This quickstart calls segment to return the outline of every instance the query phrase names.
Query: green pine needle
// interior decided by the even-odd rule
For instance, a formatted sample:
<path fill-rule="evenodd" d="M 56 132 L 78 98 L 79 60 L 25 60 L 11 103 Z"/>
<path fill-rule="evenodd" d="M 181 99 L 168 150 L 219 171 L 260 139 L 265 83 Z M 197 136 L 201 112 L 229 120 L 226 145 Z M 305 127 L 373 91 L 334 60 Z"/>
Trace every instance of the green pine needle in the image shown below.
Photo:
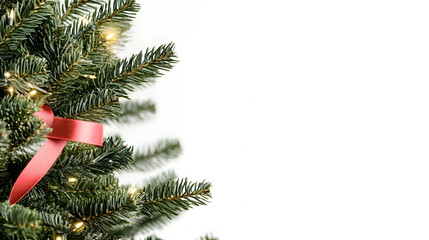
<path fill-rule="evenodd" d="M 128 101 L 121 104 L 121 113 L 118 117 L 110 119 L 109 118 L 109 122 L 112 122 L 118 124 L 127 124 L 133 122 L 140 122 L 144 120 L 156 112 L 156 108 L 154 103 L 152 101 L 148 100 L 146 101 L 142 101 L 136 102 L 132 101 Z"/>
<path fill-rule="evenodd" d="M 46 3 L 44 0 L 24 0 L 17 3 L 15 8 L 13 9 L 14 11 L 15 18 L 12 25 L 9 24 L 9 15 L 3 15 L 0 19 L 0 59 L 9 59 L 12 57 L 13 53 L 26 38 L 26 37 L 34 32 L 37 26 L 47 19 L 47 17 L 53 14 L 53 10 L 51 5 Z"/>
<path fill-rule="evenodd" d="M 60 5 L 61 17 L 61 21 L 66 22 L 67 22 L 78 19 L 83 15 L 86 15 L 97 9 L 104 2 L 101 0 L 65 0 L 65 2 L 64 3 Z"/>
<path fill-rule="evenodd" d="M 142 150 L 136 152 L 133 157 L 134 161 L 129 165 L 132 170 L 146 171 L 158 168 L 169 161 L 179 156 L 182 150 L 180 143 L 177 139 L 166 139 L 162 140 L 159 140 L 155 145 L 146 147 Z"/>
<path fill-rule="evenodd" d="M 186 179 L 178 179 L 180 180 L 171 181 L 157 185 L 149 185 L 142 189 L 142 198 L 140 203 L 141 207 L 141 212 L 145 215 L 151 217 L 161 214 L 170 217 L 173 215 L 178 215 L 179 212 L 183 210 L 187 210 L 195 206 L 206 205 L 211 195 L 210 190 L 211 184 L 207 182 L 190 182 Z"/>

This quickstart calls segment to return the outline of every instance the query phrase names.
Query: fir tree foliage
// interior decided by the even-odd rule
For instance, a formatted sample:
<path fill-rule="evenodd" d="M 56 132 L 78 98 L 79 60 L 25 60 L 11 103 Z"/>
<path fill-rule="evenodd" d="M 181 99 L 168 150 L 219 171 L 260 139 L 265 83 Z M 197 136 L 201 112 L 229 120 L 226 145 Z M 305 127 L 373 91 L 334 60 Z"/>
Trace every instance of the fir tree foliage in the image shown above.
<path fill-rule="evenodd" d="M 201 237 L 200 236 L 200 240 L 218 240 L 220 239 L 216 237 L 211 233 L 209 233 L 205 235 Z"/>
<path fill-rule="evenodd" d="M 141 211 L 145 215 L 151 217 L 156 216 L 159 214 L 169 217 L 172 215 L 176 215 L 182 210 L 187 210 L 194 206 L 205 205 L 211 196 L 210 191 L 211 184 L 206 182 L 196 183 L 190 182 L 186 179 L 178 179 L 180 180 L 169 181 L 155 186 L 149 185 L 142 189 L 142 200 L 140 204 L 142 205 Z"/>
<path fill-rule="evenodd" d="M 51 130 L 34 113 L 40 110 L 43 104 L 50 106 L 57 117 L 108 123 L 125 124 L 144 119 L 155 113 L 156 107 L 152 101 L 134 101 L 130 99 L 130 92 L 148 87 L 158 78 L 173 67 L 177 60 L 174 44 L 171 43 L 143 50 L 125 59 L 119 59 L 115 54 L 115 46 L 123 41 L 140 6 L 135 0 L 67 0 L 63 1 L 45 0 L 0 0 L 0 186 L 0 239 L 133 239 L 140 233 L 147 233 L 166 224 L 178 214 L 193 207 L 207 204 L 211 195 L 209 182 L 193 182 L 186 179 L 177 179 L 174 171 L 167 171 L 155 177 L 143 179 L 138 186 L 120 184 L 116 173 L 131 171 L 147 172 L 159 168 L 181 153 L 181 145 L 177 139 L 164 139 L 137 150 L 127 144 L 119 137 L 106 137 L 101 147 L 69 141 L 49 173 L 17 204 L 10 207 L 7 201 L 14 182 L 28 162 L 38 150 Z M 153 235 L 145 239 L 159 239 Z"/>
<path fill-rule="evenodd" d="M 148 237 L 144 239 L 146 240 L 161 240 L 163 239 L 156 237 L 158 236 L 153 235 L 152 236 L 148 236 Z"/>
<path fill-rule="evenodd" d="M 58 5 L 56 5 L 60 7 L 60 17 L 63 22 L 67 22 L 79 19 L 80 18 L 91 13 L 91 10 L 96 10 L 103 2 L 104 1 L 96 0 L 66 0 L 64 4 Z"/>
<path fill-rule="evenodd" d="M 147 171 L 155 169 L 160 167 L 167 162 L 172 159 L 178 157 L 182 151 L 180 143 L 177 139 L 165 139 L 157 141 L 157 143 L 151 146 L 147 146 L 143 149 L 137 151 L 134 155 L 134 161 L 130 165 L 131 168 L 141 171 Z"/>
<path fill-rule="evenodd" d="M 16 2 L 15 7 L 8 10 L 8 14 L 3 14 L 0 19 L 0 56 L 2 60 L 10 59 L 13 55 L 13 52 L 18 49 L 21 43 L 26 40 L 27 36 L 35 32 L 35 29 L 54 13 L 51 4 L 43 0 L 25 0 Z"/>
<path fill-rule="evenodd" d="M 9 206 L 8 202 L 2 202 L 0 205 L 0 233 L 2 233 L 3 237 L 13 239 L 36 239 L 38 235 L 38 231 L 42 229 L 41 225 L 41 221 L 38 216 L 37 212 L 19 205 L 15 206 Z"/>
<path fill-rule="evenodd" d="M 8 147 L 8 132 L 6 129 L 6 125 L 4 122 L 0 122 L 0 159 L 3 159 L 5 154 L 6 154 Z"/>
<path fill-rule="evenodd" d="M 125 124 L 130 123 L 134 121 L 141 121 L 146 119 L 156 112 L 156 108 L 155 104 L 151 101 L 149 100 L 145 100 L 147 101 L 127 101 L 121 104 L 121 112 L 119 116 L 108 121 L 121 124 Z"/>

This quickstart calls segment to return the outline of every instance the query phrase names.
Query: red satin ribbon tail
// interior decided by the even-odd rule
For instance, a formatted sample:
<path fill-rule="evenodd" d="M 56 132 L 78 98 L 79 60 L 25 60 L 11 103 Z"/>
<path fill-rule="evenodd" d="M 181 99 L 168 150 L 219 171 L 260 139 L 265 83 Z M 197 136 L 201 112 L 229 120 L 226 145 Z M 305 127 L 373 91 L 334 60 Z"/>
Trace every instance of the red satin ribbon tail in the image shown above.
<path fill-rule="evenodd" d="M 27 165 L 22 172 L 16 181 L 12 189 L 9 200 L 10 205 L 14 205 L 16 203 L 36 185 L 44 176 L 55 162 L 58 157 L 64 148 L 67 142 L 66 140 L 52 139 L 48 139 L 47 141 L 41 148 L 34 156 Z"/>
<path fill-rule="evenodd" d="M 54 130 L 48 135 L 48 140 L 30 161 L 19 176 L 12 189 L 9 200 L 10 205 L 15 204 L 39 182 L 55 162 L 57 158 L 60 154 L 68 141 L 73 141 L 102 146 L 103 140 L 103 125 L 98 123 L 54 117 L 54 115 L 50 107 L 43 105 L 41 111 L 34 113 L 48 126 Z"/>

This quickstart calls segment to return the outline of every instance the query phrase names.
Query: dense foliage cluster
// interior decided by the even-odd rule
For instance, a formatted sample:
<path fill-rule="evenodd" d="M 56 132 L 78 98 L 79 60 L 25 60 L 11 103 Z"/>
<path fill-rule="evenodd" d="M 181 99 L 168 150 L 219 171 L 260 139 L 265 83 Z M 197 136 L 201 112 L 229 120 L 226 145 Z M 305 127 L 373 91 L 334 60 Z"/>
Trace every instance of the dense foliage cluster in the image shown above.
<path fill-rule="evenodd" d="M 46 138 L 47 133 L 51 131 L 39 118 L 33 115 L 44 104 L 50 106 L 57 117 L 107 123 L 111 122 L 125 124 L 155 112 L 155 104 L 150 101 L 131 101 L 128 95 L 136 88 L 148 86 L 165 71 L 170 70 L 177 61 L 173 43 L 142 51 L 126 59 L 119 59 L 115 56 L 113 47 L 121 42 L 140 6 L 135 0 L 71 0 L 61 1 L 39 0 L 0 0 L 0 239 L 132 239 L 140 232 L 159 227 L 184 210 L 207 203 L 210 196 L 210 182 L 191 182 L 186 179 L 176 179 L 174 172 L 167 172 L 147 181 L 145 186 L 122 186 L 114 173 L 121 171 L 148 171 L 160 166 L 168 160 L 177 156 L 181 150 L 180 143 L 173 139 L 161 140 L 155 144 L 135 151 L 119 137 L 106 137 L 102 147 L 73 142 L 69 142 L 53 167 L 41 181 L 16 205 L 9 206 L 8 197 L 15 180 Z M 146 239 L 160 239 L 152 235 Z M 208 235 L 201 239 L 214 239 Z"/>

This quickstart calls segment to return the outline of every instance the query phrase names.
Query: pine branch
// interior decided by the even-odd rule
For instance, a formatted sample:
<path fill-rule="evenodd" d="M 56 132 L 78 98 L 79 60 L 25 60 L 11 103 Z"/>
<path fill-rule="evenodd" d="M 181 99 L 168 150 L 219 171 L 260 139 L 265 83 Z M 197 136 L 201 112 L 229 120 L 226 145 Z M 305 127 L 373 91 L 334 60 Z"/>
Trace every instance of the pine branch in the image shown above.
<path fill-rule="evenodd" d="M 142 199 L 138 203 L 141 207 L 141 212 L 145 215 L 151 217 L 159 215 L 157 214 L 162 214 L 168 217 L 172 215 L 178 215 L 179 212 L 190 209 L 194 206 L 206 205 L 211 196 L 210 191 L 211 184 L 206 182 L 194 183 L 190 182 L 186 179 L 180 179 L 175 181 L 171 181 L 163 184 L 153 186 L 149 185 L 142 189 Z"/>
<path fill-rule="evenodd" d="M 14 10 L 16 17 L 14 21 L 14 25 L 10 26 L 8 16 L 4 15 L 2 17 L 0 20 L 0 57 L 4 59 L 10 58 L 12 54 L 12 51 L 16 50 L 23 40 L 25 40 L 27 36 L 33 33 L 37 27 L 53 13 L 51 6 L 42 0 L 24 0 L 16 4 Z"/>
<path fill-rule="evenodd" d="M 36 212 L 24 207 L 19 205 L 9 206 L 8 202 L 2 202 L 0 205 L 0 237 L 3 239 L 36 239 L 40 230 L 41 230 L 40 221 Z"/>
<path fill-rule="evenodd" d="M 98 192 L 114 190 L 118 190 L 118 179 L 112 173 L 117 170 L 125 168 L 131 160 L 132 148 L 126 145 L 122 139 L 106 138 L 102 147 L 95 147 L 90 145 L 77 143 L 69 143 L 64 150 L 54 165 L 44 178 L 20 201 L 23 204 L 30 205 L 36 207 L 43 205 L 47 199 L 54 200 L 61 202 L 73 195 L 77 194 L 83 197 L 92 197 L 96 198 Z M 76 178 L 78 183 L 69 183 L 68 179 L 72 177 Z"/>
<path fill-rule="evenodd" d="M 158 48 L 148 49 L 143 54 L 143 51 L 136 55 L 131 56 L 129 60 L 127 59 L 120 60 L 113 64 L 108 64 L 99 70 L 97 74 L 97 78 L 91 87 L 106 87 L 110 89 L 116 89 L 132 91 L 136 87 L 146 86 L 150 83 L 152 83 L 154 78 L 162 76 L 162 71 L 166 71 L 172 68 L 173 64 L 177 62 L 175 53 L 174 52 L 174 44 L 169 44 L 167 45 L 162 45 Z"/>
<path fill-rule="evenodd" d="M 134 0 L 109 0 L 109 1 L 94 11 L 91 16 L 86 16 L 87 23 L 82 25 L 82 22 L 76 20 L 72 22 L 66 27 L 66 31 L 71 35 L 78 39 L 83 37 L 88 34 L 91 34 L 95 32 L 99 34 L 104 33 L 105 34 L 106 30 L 113 30 L 118 33 L 122 33 L 126 31 L 130 28 L 131 24 L 130 22 L 134 19 L 136 14 L 140 9 L 140 5 Z"/>
<path fill-rule="evenodd" d="M 86 179 L 78 179 L 78 181 L 73 188 L 74 189 L 67 191 L 70 192 L 75 192 L 85 194 L 83 193 L 91 192 L 108 191 L 114 189 L 118 189 L 119 185 L 119 179 L 113 174 L 108 174 L 106 175 L 98 176 L 94 178 Z"/>
<path fill-rule="evenodd" d="M 100 122 L 110 117 L 116 117 L 120 113 L 119 96 L 112 92 L 113 91 L 98 89 L 93 89 L 89 94 L 81 95 L 77 94 L 73 97 L 70 96 L 68 104 L 61 100 L 61 105 L 54 105 L 55 107 L 54 111 L 58 117 L 59 116 L 66 118 Z M 60 109 L 58 111 L 55 109 Z"/>
<path fill-rule="evenodd" d="M 125 124 L 138 121 L 141 121 L 145 119 L 150 115 L 155 113 L 156 109 L 155 105 L 152 101 L 148 100 L 149 101 L 139 101 L 141 102 L 128 101 L 124 103 L 121 104 L 121 114 L 117 117 L 109 120 L 109 122 L 113 122 L 119 124 Z"/>
<path fill-rule="evenodd" d="M 113 3 L 111 3 L 115 1 L 110 1 L 98 9 L 95 10 L 93 14 L 88 16 L 84 16 L 85 21 L 79 20 L 75 20 L 71 22 L 63 29 L 65 34 L 72 36 L 76 39 L 81 39 L 95 33 L 97 34 L 104 35 L 111 33 L 116 33 L 116 39 L 120 38 L 124 38 L 124 33 L 131 27 L 131 22 L 134 18 L 139 8 L 139 4 L 134 1 L 129 1 L 119 0 L 114 2 L 122 3 L 121 8 L 116 10 L 112 8 Z"/>
<path fill-rule="evenodd" d="M 166 225 L 171 222 L 171 217 L 169 218 L 162 214 L 158 214 L 158 215 L 151 217 L 146 216 L 142 216 L 136 219 L 131 224 L 113 229 L 109 234 L 112 238 L 118 237 L 121 238 L 131 238 L 139 234 L 148 232 L 156 229 L 160 229 Z"/>
<path fill-rule="evenodd" d="M 56 183 L 56 188 L 49 192 L 45 191 L 48 196 L 53 199 L 62 207 L 70 202 L 77 200 L 75 199 L 92 198 L 97 198 L 99 194 L 109 192 L 114 192 L 121 189 L 125 189 L 127 187 L 119 186 L 119 180 L 114 174 L 110 174 L 89 178 L 91 177 L 84 177 L 79 174 L 69 174 L 67 170 L 62 175 L 64 178 L 61 183 Z M 49 183 L 46 182 L 49 180 L 44 180 L 44 182 L 34 187 L 31 191 L 36 190 L 36 191 L 45 189 L 52 185 L 52 180 L 53 176 L 51 175 L 49 176 L 45 176 L 45 178 L 50 178 Z M 45 202 L 39 198 L 32 198 L 34 199 L 29 199 L 27 204 L 26 198 L 20 201 L 24 203 L 29 205 L 33 202 L 37 201 L 41 205 L 39 206 L 44 206 Z M 76 182 L 70 182 L 69 179 L 74 178 Z"/>
<path fill-rule="evenodd" d="M 125 190 L 121 189 L 113 192 L 103 193 L 98 195 L 97 198 L 88 198 L 76 199 L 68 204 L 66 208 L 74 215 L 77 221 L 83 221 L 85 225 L 84 233 L 90 234 L 100 232 L 106 234 L 116 226 L 126 224 L 128 224 L 131 218 L 134 217 L 138 210 L 137 206 L 135 204 L 136 198 Z"/>
<path fill-rule="evenodd" d="M 3 65 L 0 67 L 1 71 L 0 73 L 2 77 L 6 72 L 13 73 L 14 73 L 18 75 L 23 79 L 34 78 L 40 78 L 40 75 L 42 75 L 47 71 L 46 69 L 47 65 L 46 63 L 46 59 L 38 57 L 33 55 L 33 56 L 22 57 L 20 58 L 15 59 L 12 61 L 7 65 Z M 40 81 L 43 82 L 45 81 Z"/>
<path fill-rule="evenodd" d="M 0 99 L 0 120 L 4 121 L 7 125 L 6 129 L 10 130 L 9 138 L 10 142 L 8 152 L 13 153 L 9 156 L 15 156 L 15 151 L 24 151 L 24 148 L 41 140 L 45 139 L 45 135 L 50 131 L 38 117 L 33 115 L 33 113 L 39 110 L 32 100 L 21 96 L 8 96 Z"/>
<path fill-rule="evenodd" d="M 127 90 L 131 91 L 133 86 L 140 86 L 152 81 L 152 78 L 162 75 L 161 70 L 167 70 L 172 67 L 172 63 L 176 62 L 173 50 L 174 44 L 160 46 L 160 48 L 146 51 L 144 58 L 142 52 L 138 55 L 132 56 L 129 61 L 125 59 L 120 61 L 115 64 L 108 64 L 104 67 L 96 74 L 96 78 L 83 84 L 68 87 L 64 86 L 62 92 L 54 95 L 50 98 L 50 105 L 54 110 L 59 109 L 64 109 L 56 112 L 60 116 L 70 118 L 85 120 L 100 121 L 109 117 L 115 117 L 119 112 L 118 98 L 126 98 L 127 94 L 123 91 Z M 70 100 L 75 98 L 79 96 L 78 102 L 71 104 Z M 66 90 L 71 88 L 74 90 Z"/>
<path fill-rule="evenodd" d="M 46 59 L 34 56 L 28 56 L 15 59 L 7 64 L 0 66 L 0 76 L 4 76 L 7 71 L 9 76 L 4 83 L 4 85 L 10 86 L 19 93 L 28 95 L 28 92 L 35 89 L 41 92 L 45 92 L 41 87 L 46 87 L 50 79 L 46 69 Z"/>
<path fill-rule="evenodd" d="M 71 223 L 67 220 L 70 216 L 70 214 L 62 209 L 62 208 L 53 204 L 51 204 L 44 207 L 40 207 L 36 209 L 38 209 L 38 215 L 41 220 L 43 224 L 50 228 L 54 228 L 56 232 L 60 231 L 63 232 L 67 232 L 71 229 L 70 228 Z"/>
<path fill-rule="evenodd" d="M 105 41 L 105 33 L 94 32 L 92 33 L 86 34 L 82 41 L 83 43 L 83 51 L 84 53 L 83 58 L 91 61 L 95 65 L 98 70 L 106 63 L 110 62 L 114 59 L 113 48 L 113 44 Z"/>
<path fill-rule="evenodd" d="M 9 144 L 8 136 L 9 132 L 6 129 L 6 122 L 5 124 L 2 120 L 1 122 L 0 120 L 0 169 L 5 167 L 1 165 L 5 164 L 4 163 L 2 160 L 3 160 L 7 151 Z"/>
<path fill-rule="evenodd" d="M 130 224 L 123 226 L 117 227 L 107 234 L 114 239 L 131 238 L 137 234 L 149 232 L 149 231 L 162 228 L 166 225 L 172 220 L 172 216 L 167 217 L 166 215 L 162 214 L 158 214 L 150 217 L 146 216 L 141 216 L 133 220 Z M 172 171 L 168 171 L 146 181 L 146 185 L 150 184 L 154 186 L 164 184 L 172 181 L 176 178 L 176 174 Z"/>
<path fill-rule="evenodd" d="M 177 176 L 175 172 L 171 170 L 160 173 L 160 174 L 145 181 L 144 181 L 143 185 L 157 185 L 171 181 L 177 178 Z"/>
<path fill-rule="evenodd" d="M 49 173 L 48 179 L 52 176 L 53 179 L 60 178 L 63 176 L 70 177 L 75 177 L 79 178 L 84 177 L 93 178 L 102 175 L 106 175 L 118 170 L 126 168 L 128 164 L 132 161 L 132 147 L 127 146 L 122 139 L 114 138 L 109 137 L 103 141 L 103 147 L 96 147 L 85 144 L 75 144 L 66 146 L 53 168 Z M 113 181 L 113 179 L 106 179 L 108 180 Z"/>
<path fill-rule="evenodd" d="M 149 236 L 144 239 L 146 240 L 164 240 L 154 235 L 151 236 Z"/>
<path fill-rule="evenodd" d="M 44 40 L 45 42 L 42 50 L 39 54 L 48 61 L 48 67 L 49 67 L 52 80 L 50 87 L 47 91 L 53 92 L 54 96 L 50 98 L 54 98 L 70 90 L 68 86 L 85 74 L 94 74 L 91 70 L 92 64 L 90 61 L 82 58 L 83 53 L 79 43 L 74 38 L 63 38 L 56 40 L 52 38 L 56 37 L 48 35 Z"/>
<path fill-rule="evenodd" d="M 134 0 L 109 0 L 106 4 L 102 6 L 96 11 L 94 13 L 92 17 L 92 21 L 96 27 L 96 28 L 100 29 L 104 26 L 108 24 L 112 27 L 119 29 L 128 29 L 130 25 L 129 22 L 132 21 L 137 12 L 140 10 L 140 5 Z"/>
<path fill-rule="evenodd" d="M 216 237 L 211 233 L 209 233 L 205 235 L 201 237 L 200 236 L 200 240 L 218 240 L 220 239 Z"/>
<path fill-rule="evenodd" d="M 132 91 L 132 86 L 140 86 L 151 81 L 152 78 L 162 75 L 161 70 L 167 70 L 172 68 L 172 63 L 176 62 L 173 50 L 174 46 L 172 43 L 168 45 L 164 45 L 157 49 L 149 50 L 145 53 L 144 58 L 142 53 L 132 56 L 129 61 L 125 59 L 120 61 L 114 65 L 108 64 L 100 70 L 94 79 L 78 86 L 72 86 L 75 90 L 62 94 L 58 94 L 50 100 L 50 105 L 58 116 L 76 119 L 96 121 L 101 121 L 110 117 L 115 117 L 120 113 L 118 102 L 119 98 L 127 98 L 126 90 Z M 77 102 L 69 100 L 76 98 L 78 96 Z M 56 109 L 62 109 L 57 112 Z"/>
<path fill-rule="evenodd" d="M 29 207 L 33 209 L 38 209 L 46 204 L 47 196 L 53 194 L 53 193 L 52 189 L 43 184 L 41 185 L 37 185 L 33 188 L 21 199 L 19 203 L 22 205 Z M 27 164 L 22 164 L 19 169 L 15 174 L 12 179 L 15 180 Z M 30 156 L 25 163 L 27 163 L 31 158 Z M 14 184 L 14 181 L 11 181 L 10 184 Z M 10 188 L 9 191 L 11 190 Z"/>
<path fill-rule="evenodd" d="M 60 18 L 62 22 L 69 22 L 77 19 L 83 15 L 86 15 L 93 11 L 94 11 L 105 1 L 99 0 L 65 0 L 64 4 L 60 5 L 61 11 L 61 16 Z"/>
<path fill-rule="evenodd" d="M 177 62 L 175 53 L 174 52 L 174 44 L 170 44 L 166 45 L 161 45 L 158 49 L 153 48 L 152 50 L 147 49 L 145 53 L 141 52 L 137 55 L 132 56 L 129 61 L 125 60 L 121 61 L 119 66 L 114 69 L 120 69 L 123 71 L 111 80 L 111 82 L 122 82 L 131 84 L 137 86 L 142 84 L 142 79 L 153 78 L 157 77 L 162 76 L 161 70 L 165 71 L 170 70 L 173 66 L 172 64 Z"/>
<path fill-rule="evenodd" d="M 147 146 L 145 150 L 136 152 L 133 157 L 135 161 L 130 164 L 130 169 L 133 170 L 146 171 L 157 168 L 161 166 L 170 160 L 179 156 L 182 150 L 181 146 L 179 141 L 175 139 L 166 139 L 164 140 L 160 140 L 157 144 L 152 146 Z"/>

